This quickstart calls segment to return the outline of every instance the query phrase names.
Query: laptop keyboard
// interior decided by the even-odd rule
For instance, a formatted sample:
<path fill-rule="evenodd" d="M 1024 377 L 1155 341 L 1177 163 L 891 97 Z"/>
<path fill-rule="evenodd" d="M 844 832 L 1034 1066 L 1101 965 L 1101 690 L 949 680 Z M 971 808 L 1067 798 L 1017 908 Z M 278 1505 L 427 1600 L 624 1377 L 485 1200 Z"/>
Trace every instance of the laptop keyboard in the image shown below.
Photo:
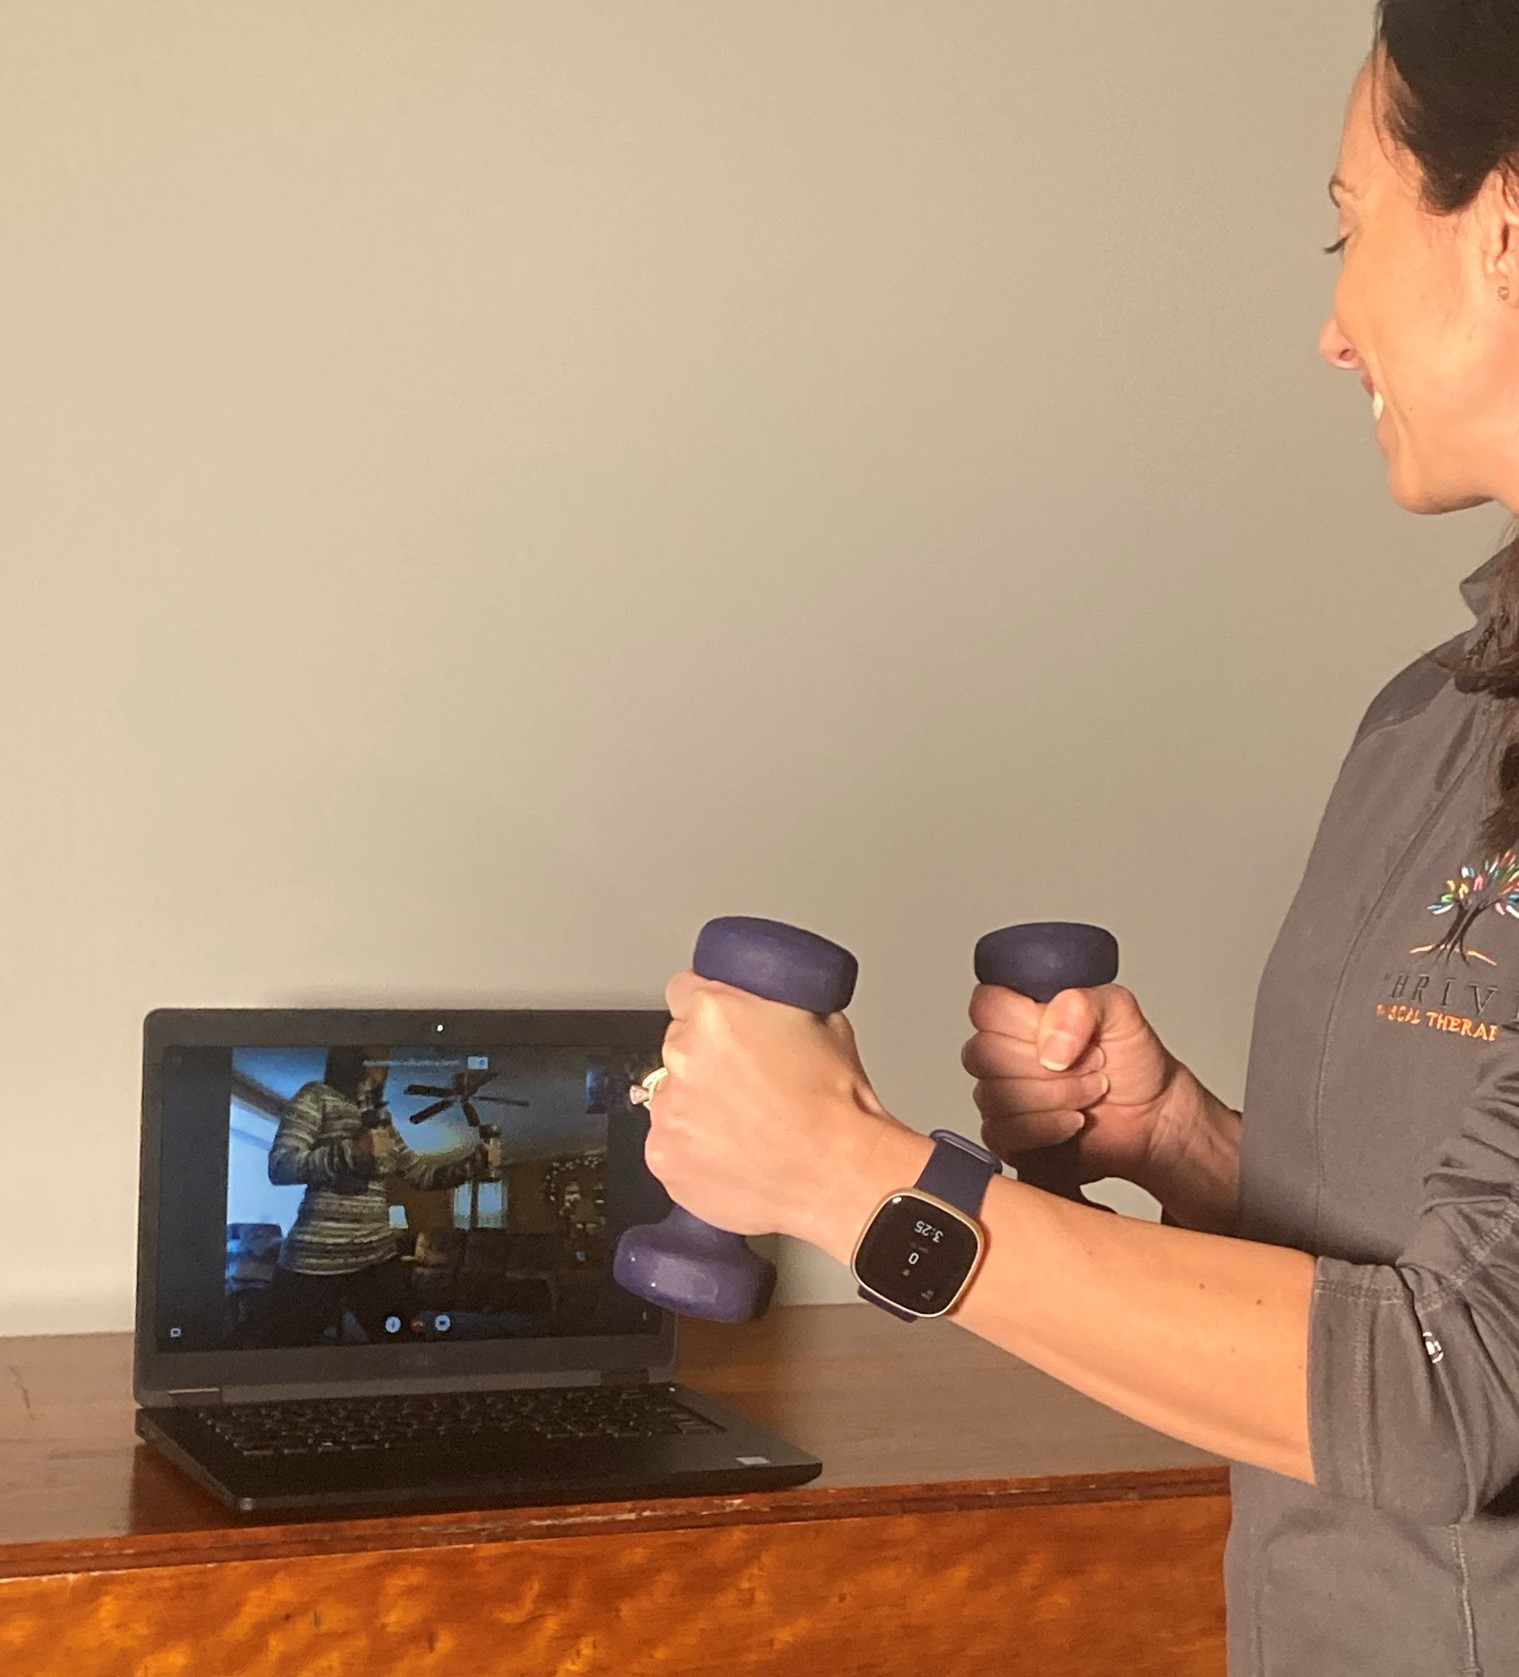
<path fill-rule="evenodd" d="M 678 1402 L 668 1386 L 554 1388 L 241 1404 L 202 1408 L 197 1415 L 242 1457 L 331 1456 L 420 1447 L 477 1451 L 486 1447 L 615 1439 L 647 1439 L 724 1431 L 721 1426 Z"/>

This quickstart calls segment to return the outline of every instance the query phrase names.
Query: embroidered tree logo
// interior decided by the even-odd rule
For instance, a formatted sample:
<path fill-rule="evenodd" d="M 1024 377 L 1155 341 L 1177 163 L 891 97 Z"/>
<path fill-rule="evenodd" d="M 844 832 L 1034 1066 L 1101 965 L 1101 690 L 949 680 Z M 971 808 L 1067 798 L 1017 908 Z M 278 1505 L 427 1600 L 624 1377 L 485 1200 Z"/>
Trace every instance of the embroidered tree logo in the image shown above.
<path fill-rule="evenodd" d="M 1436 916 L 1455 916 L 1444 937 L 1437 942 L 1411 950 L 1411 954 L 1437 953 L 1444 960 L 1456 952 L 1465 960 L 1475 959 L 1496 967 L 1495 960 L 1479 951 L 1467 948 L 1466 941 L 1480 915 L 1490 908 L 1499 915 L 1519 919 L 1519 853 L 1509 849 L 1503 856 L 1488 861 L 1479 869 L 1463 865 L 1459 878 L 1448 881 L 1446 891 L 1428 910 Z"/>

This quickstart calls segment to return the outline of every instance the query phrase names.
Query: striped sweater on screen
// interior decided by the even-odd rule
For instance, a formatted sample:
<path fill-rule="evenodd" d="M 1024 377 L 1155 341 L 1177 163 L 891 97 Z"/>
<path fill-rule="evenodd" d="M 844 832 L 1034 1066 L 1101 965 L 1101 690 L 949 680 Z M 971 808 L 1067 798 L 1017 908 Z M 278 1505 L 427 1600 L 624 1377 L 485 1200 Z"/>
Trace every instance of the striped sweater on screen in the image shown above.
<path fill-rule="evenodd" d="M 296 1220 L 282 1244 L 280 1262 L 283 1268 L 308 1275 L 349 1274 L 395 1257 L 399 1247 L 390 1225 L 385 1176 L 398 1175 L 418 1189 L 452 1189 L 470 1179 L 473 1162 L 484 1151 L 473 1143 L 442 1154 L 418 1154 L 407 1147 L 385 1114 L 395 1151 L 381 1175 L 371 1175 L 356 1146 L 364 1126 L 358 1105 L 325 1083 L 312 1082 L 303 1086 L 290 1102 L 276 1132 L 268 1163 L 269 1180 L 274 1184 L 307 1186 Z"/>

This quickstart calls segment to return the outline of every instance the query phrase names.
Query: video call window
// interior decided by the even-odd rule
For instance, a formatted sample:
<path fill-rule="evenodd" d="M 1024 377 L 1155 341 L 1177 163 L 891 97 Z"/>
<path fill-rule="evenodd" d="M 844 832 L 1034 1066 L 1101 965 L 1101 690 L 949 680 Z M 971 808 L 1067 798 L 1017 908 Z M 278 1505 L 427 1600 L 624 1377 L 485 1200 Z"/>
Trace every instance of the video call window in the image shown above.
<path fill-rule="evenodd" d="M 610 1127 L 634 1115 L 626 1090 L 649 1067 L 626 1051 L 601 1056 L 581 1048 L 513 1048 L 472 1055 L 437 1048 L 336 1047 L 232 1049 L 227 1121 L 225 1301 L 221 1347 L 239 1349 L 626 1332 L 630 1300 L 612 1281 L 608 1205 Z"/>

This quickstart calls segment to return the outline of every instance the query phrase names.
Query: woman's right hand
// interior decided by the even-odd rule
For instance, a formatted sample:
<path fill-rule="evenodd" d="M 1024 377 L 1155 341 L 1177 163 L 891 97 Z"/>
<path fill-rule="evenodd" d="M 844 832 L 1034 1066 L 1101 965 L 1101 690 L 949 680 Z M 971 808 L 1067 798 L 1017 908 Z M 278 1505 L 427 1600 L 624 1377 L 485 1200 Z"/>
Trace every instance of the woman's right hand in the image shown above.
<path fill-rule="evenodd" d="M 1006 988 L 981 985 L 974 992 L 970 1016 L 976 1032 L 965 1045 L 961 1063 L 976 1080 L 975 1099 L 983 1118 L 982 1136 L 987 1146 L 1016 1168 L 1020 1155 L 1079 1137 L 1073 1145 L 1080 1182 L 1123 1177 L 1151 1190 L 1164 1158 L 1172 1152 L 1195 1099 L 1196 1080 L 1166 1049 L 1127 988 L 1112 984 L 1092 989 L 1064 991 L 1046 1005 Z"/>
<path fill-rule="evenodd" d="M 390 1174 L 396 1151 L 396 1137 L 389 1125 L 362 1129 L 354 1145 L 362 1174 L 371 1179 L 382 1178 Z"/>

